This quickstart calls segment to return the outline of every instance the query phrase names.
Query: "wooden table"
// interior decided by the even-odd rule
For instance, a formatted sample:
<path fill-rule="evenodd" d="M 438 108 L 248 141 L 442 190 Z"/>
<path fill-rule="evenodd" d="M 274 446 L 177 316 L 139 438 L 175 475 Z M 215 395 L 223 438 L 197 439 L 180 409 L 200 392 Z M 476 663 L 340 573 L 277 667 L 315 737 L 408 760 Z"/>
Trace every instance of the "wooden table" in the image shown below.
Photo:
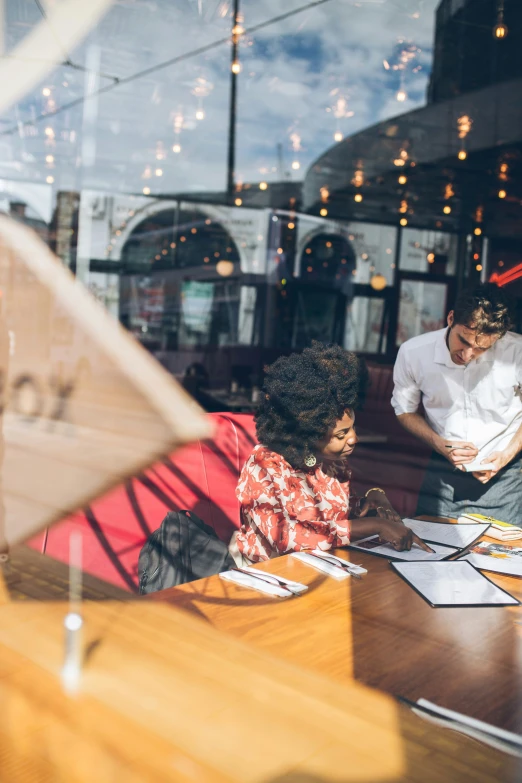
<path fill-rule="evenodd" d="M 62 600 L 35 601 L 28 596 L 17 601 L 0 573 L 0 780 L 9 783 L 157 783 L 387 783 L 402 781 L 425 783 L 491 783 L 520 781 L 519 761 L 422 720 L 388 696 L 343 678 L 334 679 L 322 676 L 304 654 L 300 662 L 267 651 L 221 632 L 167 602 L 136 599 L 85 600 L 85 662 L 80 692 L 69 696 L 59 680 L 63 656 L 63 622 L 66 606 Z M 251 630 L 257 623 L 256 599 L 250 595 L 251 605 L 240 610 L 252 611 Z M 282 602 L 271 609 L 285 608 Z"/>
<path fill-rule="evenodd" d="M 391 569 L 388 560 L 357 551 L 340 550 L 336 553 L 366 567 L 369 573 L 360 580 L 337 581 L 288 556 L 258 565 L 259 569 L 286 576 L 309 585 L 309 591 L 301 597 L 280 601 L 231 584 L 214 577 L 160 592 L 149 597 L 153 601 L 167 603 L 203 618 L 210 624 L 285 660 L 345 683 L 357 681 L 412 700 L 424 697 L 441 705 L 522 734 L 522 607 L 434 609 Z M 522 600 L 522 579 L 489 576 L 518 598 Z"/>

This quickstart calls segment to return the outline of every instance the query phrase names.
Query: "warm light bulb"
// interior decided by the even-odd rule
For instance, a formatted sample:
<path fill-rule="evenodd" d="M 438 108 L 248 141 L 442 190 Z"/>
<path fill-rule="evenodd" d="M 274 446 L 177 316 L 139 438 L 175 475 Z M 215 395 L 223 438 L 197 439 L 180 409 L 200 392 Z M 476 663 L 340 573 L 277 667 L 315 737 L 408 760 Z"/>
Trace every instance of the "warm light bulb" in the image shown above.
<path fill-rule="evenodd" d="M 259 189 L 261 190 L 265 190 L 268 188 L 268 184 L 264 181 L 259 184 Z"/>
<path fill-rule="evenodd" d="M 46 127 L 44 132 L 47 137 L 52 138 L 54 137 L 54 129 L 53 131 L 52 127 L 49 126 L 47 127 Z"/>
<path fill-rule="evenodd" d="M 404 102 L 407 98 L 408 97 L 406 92 L 402 89 L 400 89 L 396 94 L 396 100 L 400 102 Z"/>
<path fill-rule="evenodd" d="M 293 170 L 297 170 L 300 169 L 300 165 L 299 161 L 295 160 L 296 161 L 293 161 L 291 165 Z"/>
<path fill-rule="evenodd" d="M 196 111 L 196 119 L 201 121 L 202 120 L 205 118 L 205 112 L 201 109 L 200 109 Z"/>
<path fill-rule="evenodd" d="M 48 87 L 44 87 L 42 90 L 42 92 L 43 96 L 48 97 L 51 95 L 51 89 Z"/>
<path fill-rule="evenodd" d="M 407 183 L 407 178 L 405 175 L 401 175 L 398 179 L 399 184 L 403 185 Z"/>
<path fill-rule="evenodd" d="M 395 158 L 393 162 L 395 166 L 399 167 L 403 167 L 405 164 L 405 160 L 402 158 Z"/>
<path fill-rule="evenodd" d="M 295 224 L 293 222 L 289 222 L 288 225 L 288 229 L 293 230 L 295 228 Z"/>
<path fill-rule="evenodd" d="M 362 202 L 363 198 L 362 194 L 358 193 L 357 192 L 354 196 L 354 200 L 359 203 Z"/>
<path fill-rule="evenodd" d="M 233 73 L 237 75 L 241 72 L 241 66 L 240 62 L 236 60 L 232 64 L 231 69 Z"/>
<path fill-rule="evenodd" d="M 449 205 L 445 205 L 443 208 L 444 215 L 445 214 L 450 214 L 451 212 L 451 208 Z"/>
<path fill-rule="evenodd" d="M 48 184 L 52 184 L 54 181 L 54 177 L 51 175 L 50 175 L 46 177 L 46 181 Z"/>
<path fill-rule="evenodd" d="M 334 139 L 336 142 L 340 142 L 343 140 L 343 136 L 342 132 L 338 131 L 334 133 Z"/>
<path fill-rule="evenodd" d="M 216 270 L 220 276 L 227 277 L 233 274 L 234 270 L 234 265 L 231 261 L 222 259 L 216 265 Z"/>
<path fill-rule="evenodd" d="M 466 160 L 467 156 L 467 152 L 464 150 L 460 150 L 458 153 L 458 159 L 461 160 Z"/>
<path fill-rule="evenodd" d="M 157 177 L 161 177 L 163 174 L 163 170 L 161 168 L 157 168 L 155 171 L 155 174 Z"/>
<path fill-rule="evenodd" d="M 435 254 L 431 252 L 427 255 L 427 259 L 430 264 L 434 262 L 435 260 Z"/>
<path fill-rule="evenodd" d="M 508 33 L 508 28 L 503 22 L 499 22 L 493 29 L 493 36 L 498 39 L 502 39 L 506 37 Z"/>
<path fill-rule="evenodd" d="M 482 229 L 480 227 L 476 227 L 474 230 L 474 233 L 476 236 L 480 236 L 482 233 Z"/>
<path fill-rule="evenodd" d="M 143 188 L 143 191 L 142 191 L 144 195 L 149 195 L 151 191 L 150 189 L 151 188 L 147 186 Z"/>
<path fill-rule="evenodd" d="M 172 148 L 173 152 L 177 154 L 179 154 L 181 151 L 181 145 L 179 144 L 174 144 Z"/>
<path fill-rule="evenodd" d="M 480 272 L 483 268 L 481 264 L 477 264 L 476 266 L 476 270 Z"/>
<path fill-rule="evenodd" d="M 401 218 L 400 221 L 400 225 L 404 227 L 405 226 L 407 226 L 408 222 L 406 218 Z"/>
<path fill-rule="evenodd" d="M 243 205 L 241 204 L 243 203 L 241 198 L 236 198 L 235 201 L 235 205 L 239 207 L 239 206 Z"/>
<path fill-rule="evenodd" d="M 47 164 L 48 162 L 49 164 L 54 162 L 54 156 L 51 154 L 48 155 L 47 154 L 45 159 Z"/>
<path fill-rule="evenodd" d="M 320 211 L 320 216 L 325 217 L 328 215 L 328 210 L 326 208 L 322 208 Z"/>
<path fill-rule="evenodd" d="M 377 291 L 381 291 L 386 287 L 387 283 L 386 278 L 382 274 L 378 273 L 373 275 L 370 280 L 370 284 L 373 289 Z"/>
<path fill-rule="evenodd" d="M 499 190 L 498 194 L 498 198 L 502 199 L 506 198 L 506 196 L 507 194 L 505 190 Z"/>

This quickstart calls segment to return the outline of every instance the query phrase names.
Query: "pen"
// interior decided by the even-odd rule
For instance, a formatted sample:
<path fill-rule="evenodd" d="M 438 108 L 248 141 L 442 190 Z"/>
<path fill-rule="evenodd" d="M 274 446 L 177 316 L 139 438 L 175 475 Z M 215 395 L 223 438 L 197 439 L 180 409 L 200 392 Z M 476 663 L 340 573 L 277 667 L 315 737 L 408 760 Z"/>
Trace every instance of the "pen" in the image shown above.
<path fill-rule="evenodd" d="M 447 445 L 446 443 L 445 448 L 448 449 L 453 450 L 461 448 L 462 449 L 469 449 L 473 447 L 468 446 L 459 446 Z"/>

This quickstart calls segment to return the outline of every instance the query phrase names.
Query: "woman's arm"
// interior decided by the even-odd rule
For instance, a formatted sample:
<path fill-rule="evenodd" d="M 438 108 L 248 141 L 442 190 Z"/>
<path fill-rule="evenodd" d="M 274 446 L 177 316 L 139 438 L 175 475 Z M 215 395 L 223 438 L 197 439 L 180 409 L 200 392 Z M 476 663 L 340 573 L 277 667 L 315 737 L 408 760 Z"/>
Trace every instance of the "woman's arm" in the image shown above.
<path fill-rule="evenodd" d="M 368 537 L 374 535 L 378 535 L 383 542 L 389 543 L 392 547 L 398 551 L 405 550 L 410 550 L 414 543 L 426 551 L 431 553 L 433 550 L 407 527 L 401 522 L 399 523 L 383 517 L 377 517 L 363 518 L 359 517 L 350 520 L 351 526 L 351 537 L 352 541 Z"/>

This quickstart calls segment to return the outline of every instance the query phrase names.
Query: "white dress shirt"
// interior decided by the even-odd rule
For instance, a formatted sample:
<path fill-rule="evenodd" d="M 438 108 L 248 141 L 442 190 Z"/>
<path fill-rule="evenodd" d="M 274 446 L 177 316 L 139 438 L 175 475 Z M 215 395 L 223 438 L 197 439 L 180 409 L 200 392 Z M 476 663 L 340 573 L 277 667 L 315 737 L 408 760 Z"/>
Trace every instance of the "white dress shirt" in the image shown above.
<path fill-rule="evenodd" d="M 400 348 L 394 368 L 394 389 L 391 402 L 396 415 L 416 412 L 422 400 L 427 421 L 433 430 L 445 439 L 472 442 L 479 450 L 478 460 L 495 451 L 503 450 L 522 423 L 522 336 L 509 332 L 475 360 L 465 366 L 456 364 L 452 361 L 446 342 L 447 328 L 409 339 Z"/>

